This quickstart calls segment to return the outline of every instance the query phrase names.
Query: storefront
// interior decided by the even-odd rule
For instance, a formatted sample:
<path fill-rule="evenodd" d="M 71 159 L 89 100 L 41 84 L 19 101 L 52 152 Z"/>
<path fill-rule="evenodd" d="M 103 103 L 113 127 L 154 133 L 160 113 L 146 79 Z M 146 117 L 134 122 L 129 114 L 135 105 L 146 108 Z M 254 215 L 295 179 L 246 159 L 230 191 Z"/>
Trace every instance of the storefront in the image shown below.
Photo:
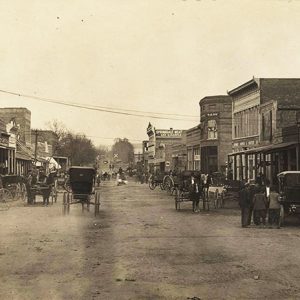
<path fill-rule="evenodd" d="M 15 159 L 15 149 L 11 147 L 9 147 L 9 134 L 2 132 L 0 136 L 0 173 L 1 175 L 12 174 L 14 173 Z"/>
<path fill-rule="evenodd" d="M 290 142 L 288 143 L 283 143 L 254 148 L 240 152 L 231 153 L 228 158 L 229 164 L 232 174 L 233 179 L 246 181 L 251 180 L 255 180 L 262 175 L 266 180 L 272 184 L 277 184 L 277 174 L 283 171 L 290 171 L 297 170 L 297 161 L 298 143 L 294 142 Z"/>

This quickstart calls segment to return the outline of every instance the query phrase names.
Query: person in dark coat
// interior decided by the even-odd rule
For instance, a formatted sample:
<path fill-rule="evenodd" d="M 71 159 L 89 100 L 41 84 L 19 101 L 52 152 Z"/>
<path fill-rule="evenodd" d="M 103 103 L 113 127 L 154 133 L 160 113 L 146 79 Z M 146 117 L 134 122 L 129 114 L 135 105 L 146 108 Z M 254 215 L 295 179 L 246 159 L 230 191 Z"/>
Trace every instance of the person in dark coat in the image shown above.
<path fill-rule="evenodd" d="M 266 197 L 264 188 L 261 187 L 258 192 L 254 195 L 253 201 L 254 217 L 254 223 L 257 225 L 264 225 L 265 227 L 266 221 L 267 203 L 267 199 Z"/>
<path fill-rule="evenodd" d="M 196 178 L 193 174 L 191 177 L 191 180 L 189 188 L 189 196 L 190 198 L 193 202 L 193 211 L 196 212 L 200 212 L 199 206 L 200 196 L 201 187 L 200 186 L 200 182 L 199 178 Z"/>
<path fill-rule="evenodd" d="M 276 226 L 278 227 L 276 228 L 280 228 L 280 210 L 281 208 L 279 200 L 280 195 L 279 194 L 276 190 L 276 187 L 274 186 L 273 185 L 270 189 L 269 201 L 268 218 L 268 222 L 271 227 Z"/>
<path fill-rule="evenodd" d="M 41 171 L 39 177 L 40 185 L 43 189 L 42 190 L 43 201 L 43 205 L 48 206 L 49 204 L 49 199 L 51 192 L 51 177 L 46 175 L 44 171 Z"/>
<path fill-rule="evenodd" d="M 258 184 L 251 184 L 248 186 L 249 192 L 250 204 L 248 220 L 248 225 L 252 224 L 251 223 L 252 217 L 254 211 L 253 206 L 254 195 L 258 192 L 260 188 Z"/>
<path fill-rule="evenodd" d="M 249 224 L 249 216 L 251 203 L 250 196 L 249 188 L 247 182 L 246 184 L 242 186 L 242 188 L 239 193 L 239 205 L 241 209 L 241 223 L 242 227 L 247 227 Z"/>
<path fill-rule="evenodd" d="M 29 204 L 33 204 L 34 200 L 34 195 L 32 194 L 31 187 L 33 183 L 32 184 L 33 179 L 33 175 L 31 170 L 29 170 L 27 175 L 25 179 L 25 183 L 27 195 L 27 203 Z"/>

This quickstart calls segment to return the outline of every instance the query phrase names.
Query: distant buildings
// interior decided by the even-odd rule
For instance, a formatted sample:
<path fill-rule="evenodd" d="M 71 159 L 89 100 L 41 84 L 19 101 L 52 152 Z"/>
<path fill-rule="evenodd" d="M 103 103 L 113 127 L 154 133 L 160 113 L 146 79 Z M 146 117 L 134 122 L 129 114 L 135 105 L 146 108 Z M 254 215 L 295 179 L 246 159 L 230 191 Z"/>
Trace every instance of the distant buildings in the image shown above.
<path fill-rule="evenodd" d="M 156 129 L 150 122 L 147 128 L 147 133 L 149 138 L 148 149 L 148 168 L 152 171 L 158 170 L 162 172 L 170 171 L 172 168 L 172 147 L 182 144 L 182 139 L 184 134 L 184 130 L 174 130 L 173 128 L 167 129 Z"/>

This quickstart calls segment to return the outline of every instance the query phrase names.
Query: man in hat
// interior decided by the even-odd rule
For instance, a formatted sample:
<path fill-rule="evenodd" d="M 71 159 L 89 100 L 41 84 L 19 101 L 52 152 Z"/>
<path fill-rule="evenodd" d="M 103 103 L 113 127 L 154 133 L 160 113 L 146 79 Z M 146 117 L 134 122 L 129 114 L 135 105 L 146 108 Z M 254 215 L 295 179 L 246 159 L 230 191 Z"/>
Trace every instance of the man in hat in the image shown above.
<path fill-rule="evenodd" d="M 246 183 L 244 184 L 243 184 L 241 189 L 239 193 L 239 205 L 241 209 L 241 223 L 242 227 L 247 227 L 249 224 L 249 217 L 251 202 L 249 189 L 249 185 L 250 184 Z"/>
<path fill-rule="evenodd" d="M 266 224 L 267 203 L 267 199 L 265 193 L 265 189 L 262 187 L 260 187 L 260 188 L 254 196 L 253 200 L 254 218 L 254 223 L 257 225 L 261 225 L 265 226 Z"/>
<path fill-rule="evenodd" d="M 190 198 L 193 202 L 193 212 L 200 212 L 199 206 L 200 196 L 201 187 L 200 186 L 200 178 L 197 178 L 194 173 L 192 173 L 190 185 L 190 189 L 189 194 Z"/>

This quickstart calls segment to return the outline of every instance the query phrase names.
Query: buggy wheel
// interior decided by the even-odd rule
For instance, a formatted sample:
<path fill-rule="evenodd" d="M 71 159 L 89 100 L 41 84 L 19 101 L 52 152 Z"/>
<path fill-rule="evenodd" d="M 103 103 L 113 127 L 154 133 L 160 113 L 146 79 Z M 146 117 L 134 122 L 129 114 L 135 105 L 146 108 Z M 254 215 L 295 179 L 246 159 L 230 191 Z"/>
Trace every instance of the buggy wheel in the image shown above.
<path fill-rule="evenodd" d="M 11 191 L 5 188 L 3 188 L 3 198 L 4 202 L 9 202 L 15 199 L 14 198 L 14 197 Z"/>
<path fill-rule="evenodd" d="M 164 183 L 160 183 L 159 185 L 161 190 L 165 190 L 166 188 L 166 187 Z"/>
<path fill-rule="evenodd" d="M 57 189 L 54 185 L 52 188 L 52 202 L 54 199 L 55 204 L 57 201 Z"/>
<path fill-rule="evenodd" d="M 65 181 L 64 185 L 64 189 L 68 192 L 70 193 L 71 192 L 71 188 L 69 179 Z"/>
<path fill-rule="evenodd" d="M 63 215 L 66 215 L 67 211 L 67 199 L 66 201 L 67 197 L 67 192 L 64 192 L 63 195 Z"/>
<path fill-rule="evenodd" d="M 175 198 L 175 209 L 178 210 L 180 209 L 180 200 L 179 202 L 180 197 L 180 193 L 179 189 L 176 189 L 175 195 L 174 200 Z"/>
<path fill-rule="evenodd" d="M 156 186 L 153 176 L 151 175 L 149 179 L 149 188 L 152 190 L 154 190 Z"/>
<path fill-rule="evenodd" d="M 100 201 L 100 194 L 101 193 L 97 192 L 95 194 L 95 215 L 96 217 L 99 213 Z"/>
<path fill-rule="evenodd" d="M 279 228 L 284 225 L 284 217 L 285 213 L 284 206 L 282 205 L 280 205 L 280 212 L 279 219 L 278 228 Z"/>
<path fill-rule="evenodd" d="M 6 199 L 4 197 L 4 189 L 0 189 L 0 211 L 4 211 L 9 209 L 9 205 L 6 203 Z"/>
<path fill-rule="evenodd" d="M 70 212 L 70 207 L 71 197 L 72 197 L 70 193 L 67 193 L 67 212 L 65 213 L 69 214 Z"/>
<path fill-rule="evenodd" d="M 88 196 L 87 199 L 87 210 L 89 213 L 90 209 L 90 196 Z"/>

